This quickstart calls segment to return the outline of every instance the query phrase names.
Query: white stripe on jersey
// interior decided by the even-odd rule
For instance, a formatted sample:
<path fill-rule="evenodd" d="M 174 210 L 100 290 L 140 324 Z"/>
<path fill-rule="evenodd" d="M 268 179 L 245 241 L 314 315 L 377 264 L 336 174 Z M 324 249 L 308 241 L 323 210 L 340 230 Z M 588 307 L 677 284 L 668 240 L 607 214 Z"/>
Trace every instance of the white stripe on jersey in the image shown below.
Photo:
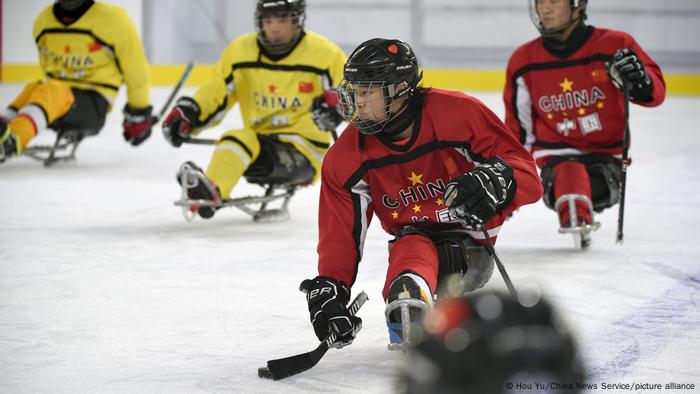
<path fill-rule="evenodd" d="M 516 79 L 516 90 L 518 118 L 519 123 L 526 132 L 524 146 L 530 153 L 532 150 L 532 146 L 535 140 L 535 135 L 533 130 L 532 113 L 532 102 L 530 94 L 523 77 L 522 76 Z"/>
<path fill-rule="evenodd" d="M 351 188 L 351 192 L 359 196 L 360 198 L 360 210 L 361 230 L 359 242 L 359 251 L 360 255 L 358 256 L 361 260 L 363 254 L 364 244 L 368 226 L 367 219 L 367 208 L 372 201 L 372 198 L 369 192 L 369 185 L 363 180 L 361 180 Z"/>
<path fill-rule="evenodd" d="M 319 153 L 307 140 L 300 136 L 295 134 L 277 134 L 281 141 L 285 141 L 285 140 L 289 141 L 293 141 L 305 147 L 308 152 L 316 158 L 319 162 L 323 162 L 323 154 Z"/>
<path fill-rule="evenodd" d="M 542 157 L 549 156 L 558 156 L 571 155 L 576 156 L 589 154 L 593 153 L 579 150 L 574 148 L 562 148 L 560 149 L 544 149 L 533 152 L 533 158 L 537 159 Z M 620 159 L 622 158 L 622 154 L 614 154 L 613 157 Z"/>
<path fill-rule="evenodd" d="M 227 143 L 221 143 L 216 146 L 215 151 L 230 151 L 234 153 L 241 158 L 246 169 L 251 163 L 251 159 L 242 149 L 238 144 L 225 142 Z"/>

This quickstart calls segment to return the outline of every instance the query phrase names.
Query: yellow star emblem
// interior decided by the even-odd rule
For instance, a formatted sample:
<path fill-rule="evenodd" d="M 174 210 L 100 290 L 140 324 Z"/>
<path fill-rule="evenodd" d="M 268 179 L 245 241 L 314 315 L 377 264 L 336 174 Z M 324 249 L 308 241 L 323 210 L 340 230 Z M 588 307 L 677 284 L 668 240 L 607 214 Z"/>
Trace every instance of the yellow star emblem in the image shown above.
<path fill-rule="evenodd" d="M 397 211 L 393 211 L 391 215 L 392 215 L 392 218 L 396 220 L 397 218 L 398 220 L 399 215 Z"/>
<path fill-rule="evenodd" d="M 566 77 L 563 82 L 558 85 L 561 86 L 562 90 L 562 92 L 567 92 L 567 91 L 571 92 L 572 91 L 572 87 L 574 83 L 573 81 L 569 81 Z"/>
<path fill-rule="evenodd" d="M 423 184 L 422 178 L 423 174 L 420 174 L 418 175 L 413 172 L 411 172 L 411 176 L 405 179 L 407 179 L 411 181 L 413 186 L 414 186 L 417 184 Z"/>
<path fill-rule="evenodd" d="M 414 203 L 414 207 L 412 208 L 414 212 L 415 213 L 419 213 L 421 211 L 421 207 L 419 205 L 415 204 Z"/>
<path fill-rule="evenodd" d="M 580 108 L 578 111 L 579 116 L 580 115 L 584 115 L 586 114 L 586 110 L 584 108 Z"/>
<path fill-rule="evenodd" d="M 598 109 L 602 109 L 604 107 L 604 103 L 602 102 L 598 102 L 596 105 L 596 106 Z"/>
<path fill-rule="evenodd" d="M 436 203 L 438 206 L 442 206 L 444 203 L 442 199 L 440 198 L 439 197 L 436 201 Z"/>
<path fill-rule="evenodd" d="M 547 113 L 546 118 L 547 116 L 547 119 L 551 120 L 553 119 L 553 115 L 551 113 Z"/>

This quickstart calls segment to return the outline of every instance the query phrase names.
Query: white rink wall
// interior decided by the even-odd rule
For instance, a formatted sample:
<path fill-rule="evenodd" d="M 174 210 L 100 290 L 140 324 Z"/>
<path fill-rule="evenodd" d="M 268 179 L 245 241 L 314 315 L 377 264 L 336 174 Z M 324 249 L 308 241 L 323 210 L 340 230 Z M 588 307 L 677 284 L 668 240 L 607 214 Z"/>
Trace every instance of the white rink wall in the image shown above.
<path fill-rule="evenodd" d="M 428 67 L 470 67 L 503 68 L 508 57 L 515 47 L 538 35 L 529 18 L 526 0 L 387 0 L 380 2 L 372 0 L 308 0 L 307 27 L 327 36 L 349 51 L 368 38 L 380 36 L 400 38 L 409 41 Z M 190 60 L 200 63 L 213 63 L 230 39 L 253 29 L 254 0 L 111 0 L 110 2 L 126 8 L 141 33 L 150 61 L 155 64 L 185 63 Z M 700 0 L 669 0 L 661 2 L 656 0 L 590 0 L 588 21 L 593 25 L 623 30 L 632 34 L 660 63 L 665 70 L 700 72 Z M 40 9 L 52 2 L 48 0 L 3 0 L 2 57 L 4 63 L 32 63 L 37 60 L 31 35 L 31 22 Z"/>

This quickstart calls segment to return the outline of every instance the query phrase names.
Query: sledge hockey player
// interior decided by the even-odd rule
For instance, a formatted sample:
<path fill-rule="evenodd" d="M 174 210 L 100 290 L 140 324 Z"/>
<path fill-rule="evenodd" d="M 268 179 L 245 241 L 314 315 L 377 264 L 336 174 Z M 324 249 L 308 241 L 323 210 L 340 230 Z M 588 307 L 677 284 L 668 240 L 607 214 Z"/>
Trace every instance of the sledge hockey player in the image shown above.
<path fill-rule="evenodd" d="M 562 393 L 580 393 L 585 380 L 585 371 L 573 336 L 547 299 L 528 296 L 527 306 L 499 292 L 485 291 L 463 297 L 443 299 L 437 302 L 434 310 L 426 317 L 424 326 L 425 338 L 409 351 L 406 365 L 398 381 L 398 393 L 439 393 L 443 394 L 474 393 L 527 393 L 531 392 Z M 548 383 L 547 390 L 537 390 L 535 383 L 543 384 Z"/>
<path fill-rule="evenodd" d="M 149 73 L 147 60 L 135 28 L 124 10 L 110 4 L 95 2 L 91 0 L 59 0 L 44 9 L 34 21 L 33 36 L 37 46 L 40 66 L 44 76 L 42 80 L 27 84 L 22 91 L 6 109 L 0 112 L 0 162 L 8 157 L 22 153 L 32 139 L 46 127 L 60 132 L 72 132 L 71 139 L 77 144 L 82 137 L 95 135 L 101 130 L 122 82 L 127 86 L 127 103 L 124 108 L 123 137 L 135 147 L 150 136 L 152 126 L 155 120 L 149 101 Z"/>
<path fill-rule="evenodd" d="M 255 15 L 256 33 L 245 34 L 231 42 L 219 59 L 211 79 L 200 87 L 193 96 L 180 98 L 164 122 L 163 131 L 166 138 L 176 148 L 204 129 L 217 125 L 237 101 L 240 105 L 244 128 L 224 133 L 218 140 L 206 174 L 193 162 L 185 162 L 176 175 L 180 183 L 185 178 L 188 198 L 212 202 L 206 206 L 191 205 L 191 209 L 204 218 L 210 218 L 227 198 L 242 175 L 252 173 L 261 178 L 272 174 L 277 178 L 307 184 L 318 178 L 322 159 L 329 146 L 331 136 L 327 131 L 334 129 L 343 120 L 336 108 L 337 98 L 335 92 L 329 91 L 342 77 L 342 69 L 346 56 L 338 46 L 319 34 L 304 30 L 305 0 L 258 0 Z"/>
<path fill-rule="evenodd" d="M 480 101 L 464 93 L 420 87 L 422 75 L 417 59 L 409 45 L 400 40 L 376 38 L 362 43 L 351 55 L 344 68 L 344 79 L 338 88 L 341 111 L 350 124 L 329 151 L 323 163 L 319 214 L 318 277 L 302 281 L 300 289 L 306 293 L 311 320 L 316 334 L 322 340 L 332 329 L 338 332 L 337 347 L 351 343 L 361 324 L 361 320 L 348 312 L 347 305 L 362 255 L 366 231 L 374 214 L 393 239 L 389 244 L 389 266 L 383 291 L 391 349 L 401 349 L 411 342 L 410 328 L 432 304 L 439 284 L 452 273 L 462 278 L 458 294 L 479 288 L 489 280 L 493 271 L 493 260 L 483 246 L 486 232 L 494 241 L 507 214 L 523 205 L 536 202 L 541 196 L 542 190 L 533 159 L 496 116 Z"/>
<path fill-rule="evenodd" d="M 628 86 L 631 102 L 650 108 L 660 105 L 665 98 L 665 83 L 660 68 L 643 50 L 631 36 L 623 32 L 585 25 L 587 0 L 529 0 L 531 18 L 542 36 L 519 47 L 513 54 L 508 63 L 504 99 L 506 110 L 505 123 L 533 155 L 541 171 L 546 206 L 558 212 L 561 231 L 573 233 L 578 246 L 586 247 L 590 242 L 590 233 L 599 227 L 593 214 L 618 203 L 620 196 L 621 162 L 626 121 L 623 86 Z"/>

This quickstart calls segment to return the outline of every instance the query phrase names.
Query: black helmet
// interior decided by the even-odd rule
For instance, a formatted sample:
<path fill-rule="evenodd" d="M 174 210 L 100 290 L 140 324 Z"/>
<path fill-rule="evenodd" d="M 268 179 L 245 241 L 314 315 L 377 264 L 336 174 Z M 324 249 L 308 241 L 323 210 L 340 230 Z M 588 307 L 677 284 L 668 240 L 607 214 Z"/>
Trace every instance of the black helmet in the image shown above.
<path fill-rule="evenodd" d="M 406 104 L 397 112 L 391 113 L 391 105 L 394 100 L 402 98 L 409 98 L 414 95 L 422 78 L 417 59 L 411 47 L 401 40 L 376 38 L 366 41 L 354 50 L 345 64 L 344 69 L 344 79 L 338 88 L 340 95 L 342 112 L 345 118 L 361 132 L 365 134 L 376 134 L 380 132 L 390 135 L 399 133 L 412 122 L 414 116 Z M 376 87 L 382 87 L 386 117 L 383 121 L 364 120 L 360 118 L 355 94 L 358 87 L 365 89 Z"/>
<path fill-rule="evenodd" d="M 258 34 L 258 40 L 262 47 L 271 55 L 282 55 L 288 53 L 296 44 L 301 36 L 304 27 L 306 3 L 306 0 L 258 0 L 255 15 L 255 23 Z M 288 15 L 292 17 L 297 28 L 294 38 L 290 42 L 282 44 L 274 44 L 269 41 L 262 30 L 262 18 L 271 15 Z"/>
<path fill-rule="evenodd" d="M 530 16 L 534 24 L 544 39 L 549 40 L 558 41 L 562 41 L 562 35 L 568 28 L 585 20 L 586 18 L 586 12 L 587 0 L 569 0 L 570 14 L 570 18 L 568 22 L 560 26 L 554 28 L 546 29 L 543 25 L 540 18 L 537 7 L 538 0 L 528 0 Z M 578 17 L 574 18 L 574 13 L 578 10 L 579 13 Z"/>
<path fill-rule="evenodd" d="M 539 297 L 530 297 L 526 306 L 501 293 L 489 291 L 458 298 L 448 298 L 438 302 L 434 310 L 425 320 L 425 339 L 410 350 L 408 361 L 399 382 L 405 393 L 524 393 L 516 387 L 508 387 L 507 382 L 521 382 L 534 386 L 534 382 L 553 382 L 562 383 L 562 387 L 554 387 L 547 393 L 578 393 L 577 383 L 584 383 L 584 373 L 571 335 L 557 318 L 551 306 Z"/>

